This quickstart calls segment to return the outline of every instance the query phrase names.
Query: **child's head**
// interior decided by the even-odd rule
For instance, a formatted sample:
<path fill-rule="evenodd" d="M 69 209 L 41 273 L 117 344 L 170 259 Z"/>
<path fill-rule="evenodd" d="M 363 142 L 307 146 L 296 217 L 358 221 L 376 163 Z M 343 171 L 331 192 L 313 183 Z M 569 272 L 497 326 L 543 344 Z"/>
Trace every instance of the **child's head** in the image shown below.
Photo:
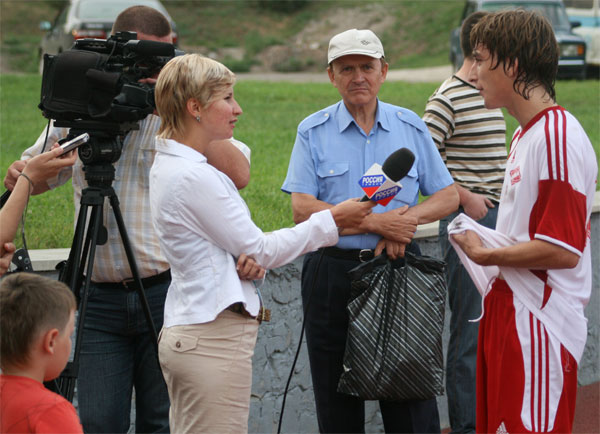
<path fill-rule="evenodd" d="M 492 70 L 502 65 L 505 72 L 516 66 L 516 74 L 513 84 L 513 89 L 527 100 L 532 90 L 540 85 L 554 101 L 555 93 L 554 85 L 558 68 L 559 48 L 551 23 L 538 12 L 519 9 L 492 13 L 485 16 L 474 26 L 470 34 L 471 45 L 475 50 L 479 44 L 488 50 L 493 59 Z"/>
<path fill-rule="evenodd" d="M 0 365 L 3 369 L 26 366 L 31 363 L 31 357 L 35 346 L 41 344 L 43 353 L 49 355 L 44 380 L 47 381 L 57 377 L 64 368 L 69 358 L 71 350 L 71 336 L 74 326 L 75 297 L 68 287 L 63 283 L 30 273 L 17 273 L 4 278 L 0 285 Z"/>

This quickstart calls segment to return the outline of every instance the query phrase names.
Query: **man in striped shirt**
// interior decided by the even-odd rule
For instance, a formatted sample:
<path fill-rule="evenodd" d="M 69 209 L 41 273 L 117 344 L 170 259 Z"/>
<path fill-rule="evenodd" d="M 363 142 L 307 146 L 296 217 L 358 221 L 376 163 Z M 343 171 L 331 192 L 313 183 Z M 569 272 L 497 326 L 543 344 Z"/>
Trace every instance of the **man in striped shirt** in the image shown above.
<path fill-rule="evenodd" d="M 460 209 L 439 221 L 439 241 L 442 254 L 447 266 L 448 299 L 451 312 L 450 333 L 446 369 L 446 389 L 451 429 L 455 433 L 475 432 L 476 376 L 476 366 L 478 323 L 469 321 L 479 317 L 481 309 L 481 296 L 448 240 L 447 225 L 462 211 L 486 227 L 495 228 L 506 158 L 505 122 L 500 109 L 489 110 L 485 108 L 483 98 L 467 77 L 474 62 L 469 37 L 471 27 L 488 12 L 479 11 L 472 14 L 463 21 L 460 36 L 464 62 L 460 69 L 451 77 L 444 81 L 429 99 L 423 117 L 449 171 L 453 178 L 460 197 Z"/>
<path fill-rule="evenodd" d="M 461 230 L 453 223 L 451 229 L 459 254 L 468 256 L 464 261 L 476 277 L 481 270 L 495 270 L 491 291 L 479 286 L 485 295 L 484 314 L 480 323 L 477 364 L 477 432 L 572 432 L 577 386 L 577 368 L 588 336 L 584 309 L 590 299 L 592 283 L 591 248 L 591 214 L 598 173 L 596 156 L 588 137 L 576 118 L 556 103 L 554 84 L 558 67 L 559 49 L 551 24 L 537 12 L 515 10 L 494 13 L 482 18 L 470 32 L 476 62 L 470 73 L 488 108 L 504 107 L 520 124 L 512 139 L 502 191 L 497 226 L 493 238 L 483 235 L 490 230 L 472 223 L 472 230 Z M 486 239 L 485 245 L 478 234 Z"/>

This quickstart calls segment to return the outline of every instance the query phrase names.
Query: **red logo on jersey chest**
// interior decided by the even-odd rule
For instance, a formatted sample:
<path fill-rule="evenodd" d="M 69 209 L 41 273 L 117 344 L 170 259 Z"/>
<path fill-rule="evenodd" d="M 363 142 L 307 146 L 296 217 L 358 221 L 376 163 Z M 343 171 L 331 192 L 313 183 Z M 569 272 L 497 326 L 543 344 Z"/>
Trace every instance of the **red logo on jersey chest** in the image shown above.
<path fill-rule="evenodd" d="M 521 181 L 521 177 L 520 168 L 519 166 L 514 169 L 510 170 L 511 185 L 513 185 Z"/>

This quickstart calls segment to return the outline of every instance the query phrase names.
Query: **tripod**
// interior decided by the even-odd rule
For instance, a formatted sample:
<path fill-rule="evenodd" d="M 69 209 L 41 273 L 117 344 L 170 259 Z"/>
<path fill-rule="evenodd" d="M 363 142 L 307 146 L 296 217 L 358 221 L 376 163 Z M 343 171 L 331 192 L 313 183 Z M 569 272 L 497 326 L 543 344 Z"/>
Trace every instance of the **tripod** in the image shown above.
<path fill-rule="evenodd" d="M 140 301 L 158 354 L 157 334 L 149 307 L 120 209 L 118 197 L 112 186 L 115 176 L 115 170 L 112 163 L 120 157 L 122 144 L 119 136 L 90 133 L 90 142 L 79 149 L 80 157 L 84 163 L 85 178 L 89 186 L 82 190 L 80 205 L 74 236 L 68 260 L 60 273 L 59 279 L 68 285 L 78 297 L 79 309 L 73 357 L 59 377 L 47 386 L 72 402 L 79 369 L 79 360 L 94 259 L 97 245 L 103 245 L 107 240 L 107 231 L 103 224 L 103 207 L 106 197 L 112 209 Z M 98 163 L 93 155 L 103 155 Z M 76 135 L 77 131 L 72 129 L 69 136 Z M 88 224 L 88 212 L 91 208 L 91 211 Z M 92 160 L 90 164 L 85 163 Z"/>

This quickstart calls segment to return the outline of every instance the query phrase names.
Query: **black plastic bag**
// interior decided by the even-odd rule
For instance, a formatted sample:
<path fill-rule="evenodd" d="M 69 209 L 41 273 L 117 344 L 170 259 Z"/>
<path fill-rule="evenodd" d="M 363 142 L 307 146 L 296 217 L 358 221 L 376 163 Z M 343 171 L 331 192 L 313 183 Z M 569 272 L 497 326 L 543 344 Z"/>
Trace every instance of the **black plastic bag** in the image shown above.
<path fill-rule="evenodd" d="M 406 251 L 405 261 L 391 261 L 383 254 L 352 269 L 348 273 L 352 282 L 350 299 L 347 307 L 349 314 L 349 327 L 343 365 L 344 370 L 338 384 L 338 391 L 367 400 L 387 400 L 396 401 L 428 399 L 443 394 L 443 364 L 442 341 L 446 288 L 444 273 L 445 263 L 432 257 L 415 255 Z"/>

